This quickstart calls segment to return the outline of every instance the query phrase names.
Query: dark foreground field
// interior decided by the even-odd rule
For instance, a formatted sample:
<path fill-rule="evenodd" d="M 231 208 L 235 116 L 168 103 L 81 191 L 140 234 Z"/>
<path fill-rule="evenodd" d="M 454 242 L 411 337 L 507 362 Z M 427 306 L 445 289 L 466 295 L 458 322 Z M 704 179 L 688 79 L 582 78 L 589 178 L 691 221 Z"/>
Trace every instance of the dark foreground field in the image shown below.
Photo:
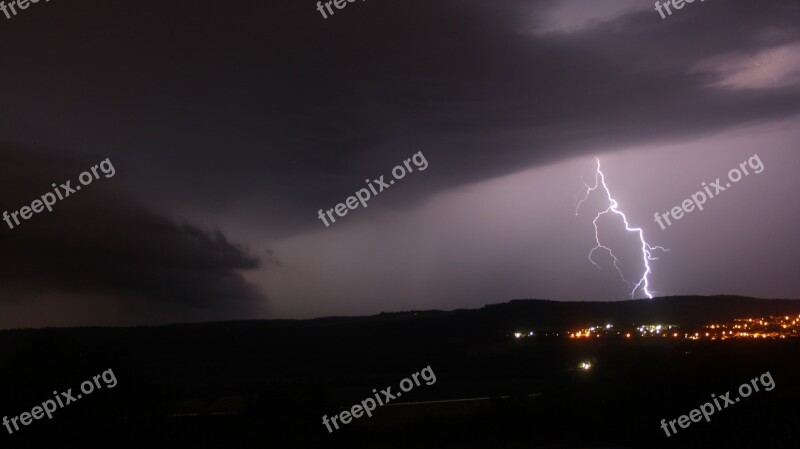
<path fill-rule="evenodd" d="M 118 382 L 116 387 L 100 389 L 11 435 L 2 427 L 2 443 L 8 447 L 43 447 L 44 443 L 78 447 L 234 448 L 239 447 L 458 448 L 719 447 L 796 448 L 800 442 L 800 342 L 796 339 L 747 341 L 690 341 L 665 339 L 576 341 L 560 338 L 511 339 L 508 335 L 516 326 L 554 327 L 588 324 L 586 320 L 678 319 L 682 313 L 691 321 L 767 308 L 772 313 L 800 313 L 797 302 L 767 302 L 737 298 L 675 298 L 649 302 L 606 303 L 584 307 L 546 302 L 513 303 L 471 311 L 413 313 L 305 321 L 238 322 L 123 329 L 53 329 L 0 332 L 0 413 L 11 418 L 53 397 L 53 390 L 78 392 L 81 382 L 111 368 Z M 429 386 L 423 383 L 395 401 L 329 435 L 321 421 L 373 396 L 372 389 L 397 391 L 399 381 L 430 365 L 437 381 Z M 711 422 L 694 423 L 668 439 L 659 421 L 675 419 L 728 390 L 734 398 L 739 385 L 769 371 L 776 385 L 772 391 L 760 391 L 711 416 Z M 580 362 L 591 362 L 591 370 L 577 369 Z"/>

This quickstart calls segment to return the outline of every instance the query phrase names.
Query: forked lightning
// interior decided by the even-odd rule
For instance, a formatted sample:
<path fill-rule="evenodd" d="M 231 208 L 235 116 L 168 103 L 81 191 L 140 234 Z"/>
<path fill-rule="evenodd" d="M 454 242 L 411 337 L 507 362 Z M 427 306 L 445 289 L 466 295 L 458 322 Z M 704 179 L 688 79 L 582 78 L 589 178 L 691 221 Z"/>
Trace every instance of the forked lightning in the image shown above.
<path fill-rule="evenodd" d="M 652 273 L 649 261 L 659 259 L 653 256 L 654 250 L 666 251 L 670 251 L 660 246 L 652 246 L 645 241 L 642 228 L 631 228 L 626 215 L 618 209 L 618 204 L 616 200 L 612 198 L 610 191 L 605 181 L 604 173 L 601 171 L 599 158 L 596 158 L 597 164 L 595 175 L 595 186 L 590 186 L 585 183 L 586 191 L 584 197 L 578 203 L 576 210 L 577 216 L 580 207 L 583 202 L 587 200 L 590 194 L 601 187 L 604 191 L 609 202 L 608 208 L 598 213 L 593 221 L 596 245 L 589 253 L 589 261 L 600 269 L 600 267 L 593 259 L 594 252 L 600 249 L 607 251 L 614 261 L 613 263 L 620 276 L 629 286 L 634 285 L 631 293 L 632 298 L 640 288 L 645 295 L 652 300 L 654 292 L 649 290 L 649 275 Z M 642 276 L 635 285 L 627 281 L 622 271 L 621 265 L 618 259 L 610 248 L 602 244 L 599 235 L 598 220 L 603 216 L 612 213 L 620 216 L 624 223 L 626 231 L 637 233 L 641 244 L 642 258 L 645 270 Z"/>

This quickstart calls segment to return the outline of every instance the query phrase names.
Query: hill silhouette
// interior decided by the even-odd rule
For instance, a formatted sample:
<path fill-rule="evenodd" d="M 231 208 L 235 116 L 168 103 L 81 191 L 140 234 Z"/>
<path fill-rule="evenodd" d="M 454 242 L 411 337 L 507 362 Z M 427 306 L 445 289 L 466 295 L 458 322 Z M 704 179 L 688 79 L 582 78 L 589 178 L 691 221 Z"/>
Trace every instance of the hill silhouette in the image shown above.
<path fill-rule="evenodd" d="M 677 341 L 657 339 L 637 341 L 574 341 L 564 338 L 516 341 L 508 335 L 518 328 L 560 330 L 607 322 L 616 326 L 660 322 L 691 326 L 735 318 L 800 314 L 800 301 L 759 299 L 731 296 L 696 297 L 690 296 L 611 302 L 561 302 L 541 300 L 516 300 L 472 310 L 394 312 L 365 317 L 331 317 L 308 320 L 237 321 L 122 328 L 56 328 L 0 331 L 1 415 L 16 416 L 52 397 L 52 391 L 78 390 L 80 383 L 107 369 L 113 369 L 119 385 L 94 393 L 63 410 L 52 420 L 37 421 L 14 435 L 2 435 L 13 444 L 33 446 L 67 440 L 79 441 L 82 447 L 100 447 L 113 437 L 117 447 L 253 447 L 265 444 L 293 447 L 581 447 L 604 444 L 625 447 L 685 447 L 725 443 L 727 447 L 746 447 L 768 438 L 766 447 L 780 447 L 794 432 L 800 363 L 796 357 L 799 339 L 752 341 Z M 774 392 L 758 396 L 716 421 L 673 439 L 666 439 L 657 425 L 660 419 L 686 413 L 714 392 L 721 393 L 769 369 L 778 384 Z M 381 408 L 373 416 L 330 435 L 321 424 L 322 415 L 333 415 L 372 395 L 371 390 L 393 385 L 429 365 L 437 375 L 438 383 L 410 391 L 408 400 L 419 405 Z M 577 364 L 591 360 L 592 371 L 579 372 Z M 480 398 L 470 402 L 425 404 L 464 398 Z M 734 431 L 746 425 L 753 438 Z"/>

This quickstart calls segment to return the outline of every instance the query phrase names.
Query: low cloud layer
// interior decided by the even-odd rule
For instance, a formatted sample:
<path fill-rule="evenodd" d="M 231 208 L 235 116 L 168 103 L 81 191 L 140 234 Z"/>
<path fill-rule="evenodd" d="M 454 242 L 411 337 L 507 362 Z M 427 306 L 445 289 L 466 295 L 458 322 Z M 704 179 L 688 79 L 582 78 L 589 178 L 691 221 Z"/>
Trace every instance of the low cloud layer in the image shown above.
<path fill-rule="evenodd" d="M 180 224 L 137 203 L 119 189 L 118 180 L 125 176 L 125 167 L 116 165 L 116 176 L 97 180 L 56 203 L 52 212 L 42 211 L 12 229 L 4 222 L 0 222 L 0 278 L 2 303 L 8 305 L 57 292 L 73 296 L 100 296 L 109 301 L 150 303 L 152 307 L 186 308 L 190 316 L 193 310 L 210 309 L 227 313 L 238 310 L 251 312 L 264 307 L 263 299 L 259 291 L 244 281 L 241 272 L 257 268 L 260 262 L 245 249 L 232 243 L 220 232 L 207 232 L 189 224 Z M 74 160 L 52 155 L 10 150 L 6 144 L 0 151 L 0 177 L 16 187 L 0 191 L 0 208 L 11 213 L 52 190 L 51 183 L 61 184 L 70 179 L 73 188 L 78 184 L 78 175 L 100 161 L 91 159 Z"/>

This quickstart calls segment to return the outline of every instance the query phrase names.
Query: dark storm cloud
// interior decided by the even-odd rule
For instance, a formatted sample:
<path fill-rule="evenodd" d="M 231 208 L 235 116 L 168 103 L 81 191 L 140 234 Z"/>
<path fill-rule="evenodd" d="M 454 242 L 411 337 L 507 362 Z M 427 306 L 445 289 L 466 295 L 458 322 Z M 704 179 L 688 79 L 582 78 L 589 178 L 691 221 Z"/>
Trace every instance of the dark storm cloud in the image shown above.
<path fill-rule="evenodd" d="M 323 20 L 310 1 L 280 2 L 170 2 L 152 7 L 93 1 L 53 4 L 21 16 L 0 30 L 4 68 L 0 81 L 9 92 L 0 130 L 9 138 L 83 151 L 111 147 L 112 155 L 141 170 L 138 187 L 187 208 L 225 210 L 261 220 L 267 229 L 298 231 L 316 225 L 314 210 L 332 206 L 369 176 L 377 176 L 420 149 L 443 171 L 395 192 L 397 200 L 421 198 L 445 188 L 608 147 L 663 140 L 679 140 L 748 122 L 778 118 L 800 112 L 800 92 L 793 86 L 753 93 L 711 88 L 716 75 L 691 70 L 710 56 L 732 52 L 749 52 L 798 40 L 799 7 L 792 1 L 702 3 L 663 20 L 650 8 L 612 15 L 610 21 L 577 28 L 563 26 L 548 15 L 555 9 L 573 4 L 572 17 L 599 7 L 577 1 L 545 2 L 507 1 L 367 2 Z"/>
<path fill-rule="evenodd" d="M 1 298 L 7 303 L 53 292 L 105 295 L 108 301 L 150 301 L 171 306 L 202 307 L 223 310 L 249 309 L 260 305 L 261 295 L 243 279 L 239 271 L 257 268 L 259 261 L 242 248 L 229 242 L 220 232 L 208 233 L 188 224 L 180 225 L 135 203 L 114 184 L 125 175 L 125 167 L 114 164 L 116 174 L 109 179 L 103 176 L 55 204 L 52 212 L 43 211 L 12 229 L 4 222 L 0 222 L 0 280 L 4 293 Z M 50 184 L 70 182 L 75 188 L 79 174 L 105 158 L 71 158 L 11 150 L 4 144 L 0 156 L 0 178 L 9 188 L 0 191 L 0 209 L 12 212 L 53 190 Z"/>

